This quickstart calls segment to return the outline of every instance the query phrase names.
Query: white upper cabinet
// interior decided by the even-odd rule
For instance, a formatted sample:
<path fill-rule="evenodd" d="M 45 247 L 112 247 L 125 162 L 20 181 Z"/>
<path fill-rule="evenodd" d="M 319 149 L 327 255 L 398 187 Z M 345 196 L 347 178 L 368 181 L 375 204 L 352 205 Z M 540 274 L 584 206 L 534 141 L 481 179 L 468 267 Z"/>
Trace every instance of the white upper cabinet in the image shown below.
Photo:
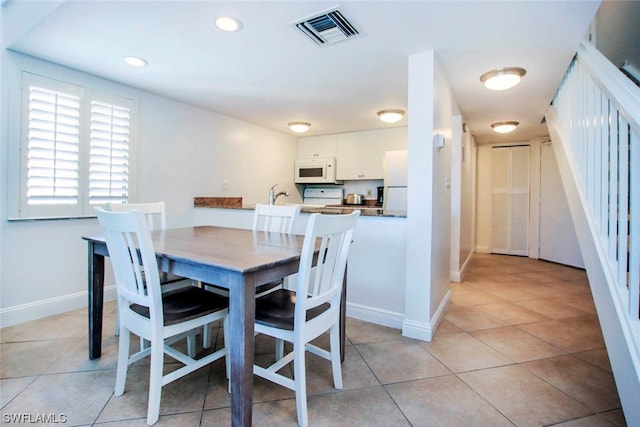
<path fill-rule="evenodd" d="M 352 132 L 354 133 L 337 134 L 337 153 L 336 178 L 340 180 L 353 180 L 364 179 L 362 169 L 362 132 Z"/>
<path fill-rule="evenodd" d="M 301 159 L 319 157 L 336 157 L 336 134 L 328 135 L 305 137 L 299 139 L 297 146 L 297 158 Z"/>
<path fill-rule="evenodd" d="M 382 162 L 384 151 L 407 149 L 407 127 L 392 128 L 298 138 L 296 159 L 327 157 L 336 157 L 336 180 L 380 180 L 384 178 Z"/>
<path fill-rule="evenodd" d="M 373 130 L 341 134 L 337 134 L 337 180 L 378 180 L 384 178 L 382 161 L 384 151 L 407 149 L 407 128 L 388 128 L 390 129 Z"/>

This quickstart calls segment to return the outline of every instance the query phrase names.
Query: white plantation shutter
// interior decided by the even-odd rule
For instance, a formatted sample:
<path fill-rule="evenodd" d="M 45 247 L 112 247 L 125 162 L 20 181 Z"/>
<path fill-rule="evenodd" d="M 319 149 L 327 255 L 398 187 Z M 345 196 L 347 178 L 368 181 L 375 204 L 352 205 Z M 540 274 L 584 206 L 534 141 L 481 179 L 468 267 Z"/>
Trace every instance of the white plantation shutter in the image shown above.
<path fill-rule="evenodd" d="M 32 205 L 71 204 L 76 206 L 79 202 L 79 182 L 80 108 L 80 97 L 39 87 L 31 86 L 29 90 L 27 176 L 27 204 Z"/>
<path fill-rule="evenodd" d="M 99 204 L 128 202 L 132 187 L 131 183 L 135 104 L 133 100 L 24 72 L 22 88 L 23 93 L 21 149 L 15 152 L 18 168 L 10 167 L 11 176 L 15 178 L 16 185 L 9 192 L 9 219 L 36 219 L 88 217 L 95 216 L 94 207 Z"/>
<path fill-rule="evenodd" d="M 91 108 L 89 174 L 89 204 L 124 203 L 128 201 L 129 181 L 130 123 L 130 109 L 95 101 L 91 101 Z"/>

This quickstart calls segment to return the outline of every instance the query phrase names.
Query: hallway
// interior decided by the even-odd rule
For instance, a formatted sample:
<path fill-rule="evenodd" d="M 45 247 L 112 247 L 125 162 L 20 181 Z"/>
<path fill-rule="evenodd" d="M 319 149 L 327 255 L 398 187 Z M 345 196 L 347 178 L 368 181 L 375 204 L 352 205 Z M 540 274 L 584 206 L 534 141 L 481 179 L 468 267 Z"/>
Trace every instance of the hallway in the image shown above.
<path fill-rule="evenodd" d="M 452 300 L 432 343 L 403 338 L 397 330 L 348 318 L 346 358 L 343 368 L 344 390 L 333 390 L 329 364 L 315 356 L 308 355 L 309 422 L 313 426 L 531 426 L 554 425 L 566 427 L 591 426 L 625 426 L 624 419 L 584 271 L 547 262 L 518 257 L 477 254 L 463 283 L 452 283 Z M 138 361 L 130 370 L 124 396 L 113 397 L 117 343 L 113 333 L 115 306 L 112 301 L 106 307 L 102 359 L 88 361 L 86 343 L 86 308 L 1 330 L 0 361 L 1 412 L 5 424 L 9 416 L 17 414 L 64 414 L 69 425 L 145 426 L 149 361 Z M 228 426 L 231 410 L 221 361 L 170 384 L 163 391 L 159 426 Z M 254 426 L 296 426 L 294 393 L 256 377 L 254 384 Z M 273 343 L 259 336 L 256 342 L 256 362 L 272 358 Z"/>

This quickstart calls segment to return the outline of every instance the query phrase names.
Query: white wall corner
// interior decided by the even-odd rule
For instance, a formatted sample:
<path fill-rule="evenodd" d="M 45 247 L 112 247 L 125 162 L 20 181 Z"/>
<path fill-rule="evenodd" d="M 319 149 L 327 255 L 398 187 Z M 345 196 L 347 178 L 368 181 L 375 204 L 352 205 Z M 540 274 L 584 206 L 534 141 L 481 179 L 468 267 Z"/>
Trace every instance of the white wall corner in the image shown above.
<path fill-rule="evenodd" d="M 450 271 L 450 281 L 455 282 L 461 282 L 462 280 L 462 274 L 461 270 L 454 270 Z"/>
<path fill-rule="evenodd" d="M 408 147 L 410 155 L 408 165 L 407 229 L 405 299 L 404 309 L 403 332 L 407 329 L 408 336 L 429 340 L 431 335 L 429 328 L 431 278 L 433 265 L 433 240 L 434 162 L 435 149 L 431 143 L 434 132 L 434 80 L 435 76 L 434 51 L 428 51 L 409 56 L 408 81 L 408 102 L 410 111 L 408 129 Z"/>
<path fill-rule="evenodd" d="M 445 295 L 434 314 L 428 322 L 421 322 L 409 319 L 405 319 L 402 324 L 402 335 L 406 337 L 431 342 L 443 317 L 447 307 L 451 299 L 451 289 Z"/>
<path fill-rule="evenodd" d="M 475 252 L 480 253 L 490 253 L 490 249 L 488 246 L 482 245 L 476 245 L 475 248 Z"/>

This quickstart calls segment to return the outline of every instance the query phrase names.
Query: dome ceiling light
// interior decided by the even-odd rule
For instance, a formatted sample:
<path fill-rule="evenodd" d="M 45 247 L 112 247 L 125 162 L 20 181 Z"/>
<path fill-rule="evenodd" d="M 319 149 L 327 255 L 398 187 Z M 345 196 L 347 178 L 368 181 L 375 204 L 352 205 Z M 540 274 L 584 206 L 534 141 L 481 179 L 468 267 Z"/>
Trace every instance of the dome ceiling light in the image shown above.
<path fill-rule="evenodd" d="M 511 132 L 514 131 L 519 124 L 519 122 L 513 121 L 504 121 L 506 122 L 501 122 L 493 123 L 491 126 L 496 133 L 506 134 Z"/>
<path fill-rule="evenodd" d="M 394 123 L 402 119 L 406 111 L 399 109 L 390 109 L 388 110 L 382 110 L 377 112 L 378 117 L 383 121 L 387 123 Z"/>
<path fill-rule="evenodd" d="M 131 56 L 126 56 L 124 59 L 126 63 L 132 66 L 137 67 L 144 67 L 149 64 L 147 63 L 149 62 L 144 59 L 139 57 Z"/>
<path fill-rule="evenodd" d="M 299 121 L 294 121 L 288 123 L 289 128 L 294 132 L 299 133 L 303 133 L 309 130 L 311 123 Z"/>
<path fill-rule="evenodd" d="M 481 82 L 485 85 L 486 88 L 497 91 L 509 89 L 513 87 L 519 83 L 526 73 L 526 69 L 515 67 L 503 67 L 484 73 L 480 78 Z"/>
<path fill-rule="evenodd" d="M 215 19 L 215 24 L 217 28 L 223 31 L 229 32 L 233 32 L 237 31 L 241 29 L 241 22 L 236 19 L 232 17 L 223 16 Z"/>

